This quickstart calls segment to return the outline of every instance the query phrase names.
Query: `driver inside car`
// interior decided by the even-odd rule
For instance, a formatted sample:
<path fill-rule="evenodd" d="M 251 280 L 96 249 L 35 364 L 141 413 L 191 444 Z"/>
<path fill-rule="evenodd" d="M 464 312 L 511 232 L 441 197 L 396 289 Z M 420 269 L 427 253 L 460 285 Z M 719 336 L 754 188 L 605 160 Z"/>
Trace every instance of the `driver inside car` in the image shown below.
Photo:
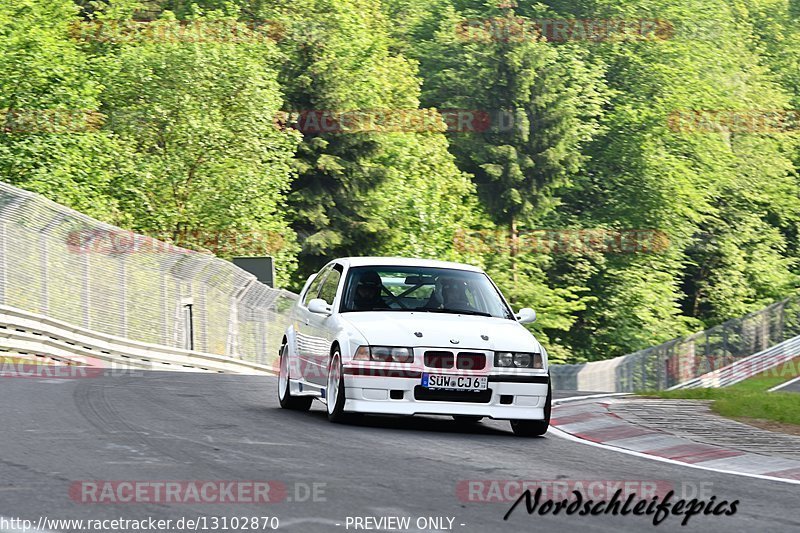
<path fill-rule="evenodd" d="M 465 281 L 454 279 L 447 279 L 443 284 L 442 296 L 444 308 L 454 310 L 475 311 L 475 309 L 469 301 L 467 295 L 467 285 Z"/>
<path fill-rule="evenodd" d="M 425 307 L 436 309 L 444 309 L 456 311 L 476 311 L 475 307 L 469 302 L 467 295 L 467 285 L 465 281 L 454 278 L 442 278 L 437 281 L 437 285 L 436 289 Z"/>
<path fill-rule="evenodd" d="M 380 294 L 383 287 L 381 279 L 377 272 L 371 270 L 363 273 L 357 284 L 354 300 L 354 304 L 355 310 L 362 311 L 377 310 L 379 309 L 384 310 L 390 308 Z"/>

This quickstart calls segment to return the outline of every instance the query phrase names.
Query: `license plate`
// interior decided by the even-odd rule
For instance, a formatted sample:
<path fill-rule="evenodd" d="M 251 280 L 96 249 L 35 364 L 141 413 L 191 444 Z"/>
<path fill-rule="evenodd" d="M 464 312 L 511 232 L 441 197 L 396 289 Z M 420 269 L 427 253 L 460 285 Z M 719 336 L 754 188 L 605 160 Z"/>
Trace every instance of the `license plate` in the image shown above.
<path fill-rule="evenodd" d="M 422 378 L 422 386 L 429 389 L 467 391 L 482 391 L 487 389 L 488 385 L 488 380 L 487 376 L 461 376 L 423 373 Z"/>

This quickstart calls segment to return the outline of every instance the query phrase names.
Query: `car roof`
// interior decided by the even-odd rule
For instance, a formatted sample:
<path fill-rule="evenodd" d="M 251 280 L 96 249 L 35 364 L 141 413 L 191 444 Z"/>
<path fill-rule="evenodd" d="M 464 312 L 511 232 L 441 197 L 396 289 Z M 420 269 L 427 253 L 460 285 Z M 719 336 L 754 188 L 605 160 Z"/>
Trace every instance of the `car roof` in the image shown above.
<path fill-rule="evenodd" d="M 480 267 L 461 263 L 444 261 L 427 259 L 394 257 L 347 257 L 336 260 L 342 264 L 355 267 L 360 266 L 412 266 L 425 267 L 446 268 L 477 272 L 484 272 Z"/>

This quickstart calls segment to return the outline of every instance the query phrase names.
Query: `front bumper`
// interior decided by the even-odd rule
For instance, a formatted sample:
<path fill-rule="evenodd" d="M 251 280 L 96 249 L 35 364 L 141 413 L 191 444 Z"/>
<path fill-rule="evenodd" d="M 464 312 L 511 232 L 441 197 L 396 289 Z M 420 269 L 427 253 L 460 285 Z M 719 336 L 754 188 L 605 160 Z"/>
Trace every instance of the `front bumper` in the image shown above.
<path fill-rule="evenodd" d="M 344 367 L 344 381 L 346 399 L 344 409 L 350 412 L 381 414 L 412 415 L 420 414 L 481 416 L 504 420 L 518 419 L 541 420 L 545 418 L 545 405 L 548 393 L 548 376 L 544 374 L 538 376 L 489 374 L 488 391 L 484 393 L 453 394 L 457 401 L 448 400 L 445 392 L 441 401 L 421 387 L 421 372 L 413 371 L 400 372 L 392 376 L 363 375 L 359 369 Z"/>

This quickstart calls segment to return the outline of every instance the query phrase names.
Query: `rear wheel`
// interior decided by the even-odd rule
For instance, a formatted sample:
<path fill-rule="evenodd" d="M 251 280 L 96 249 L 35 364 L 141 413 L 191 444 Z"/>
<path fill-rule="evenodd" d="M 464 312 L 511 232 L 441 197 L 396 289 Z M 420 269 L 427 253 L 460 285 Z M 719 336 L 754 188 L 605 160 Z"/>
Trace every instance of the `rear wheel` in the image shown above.
<path fill-rule="evenodd" d="M 291 396 L 289 365 L 288 345 L 284 344 L 281 351 L 278 386 L 278 397 L 281 408 L 302 411 L 306 411 L 310 408 L 313 401 L 313 397 Z"/>
<path fill-rule="evenodd" d="M 548 391 L 544 408 L 544 420 L 511 420 L 511 428 L 515 435 L 522 437 L 531 437 L 544 435 L 548 431 L 551 414 L 552 388 L 548 380 Z"/>

